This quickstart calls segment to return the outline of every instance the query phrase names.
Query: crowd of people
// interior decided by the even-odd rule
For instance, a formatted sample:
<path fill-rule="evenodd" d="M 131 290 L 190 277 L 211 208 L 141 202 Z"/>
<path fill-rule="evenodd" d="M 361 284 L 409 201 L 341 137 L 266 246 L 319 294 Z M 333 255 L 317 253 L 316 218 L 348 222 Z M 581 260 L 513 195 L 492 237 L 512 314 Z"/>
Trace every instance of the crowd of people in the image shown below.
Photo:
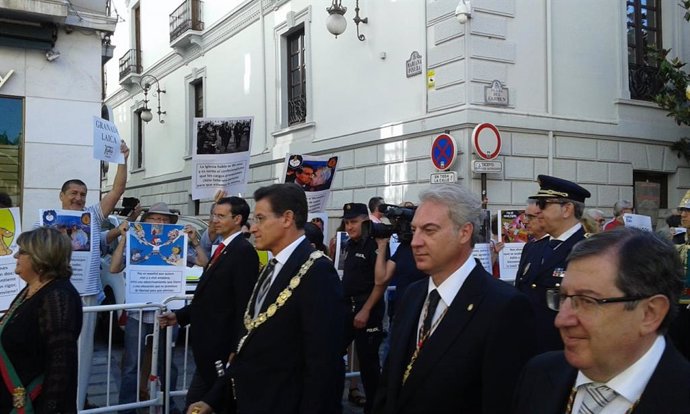
<path fill-rule="evenodd" d="M 530 237 L 523 249 L 514 285 L 496 277 L 472 255 L 485 217 L 479 197 L 461 184 L 433 185 L 419 193 L 419 205 L 405 203 L 399 207 L 410 213 L 408 226 L 386 226 L 408 215 L 388 216 L 391 206 L 376 196 L 367 203 L 345 203 L 340 227 L 349 237 L 343 251 L 342 277 L 333 262 L 334 246 L 324 245 L 324 221 L 318 217 L 309 222 L 305 188 L 292 182 L 258 188 L 253 195 L 254 208 L 243 198 L 219 194 L 212 205 L 208 230 L 201 235 L 186 226 L 191 260 L 204 268 L 193 299 L 186 307 L 154 317 L 150 311 L 128 313 L 119 403 L 136 402 L 138 368 L 143 351 L 142 332 L 151 333 L 156 322 L 163 328 L 191 325 L 191 345 L 196 368 L 181 412 L 192 414 L 229 413 L 339 413 L 347 386 L 349 399 L 369 413 L 669 413 L 690 411 L 690 312 L 685 308 L 690 219 L 690 190 L 678 207 L 677 227 L 687 229 L 675 247 L 669 238 L 624 226 L 622 216 L 635 210 L 630 202 L 622 199 L 614 207 L 615 218 L 606 225 L 603 211 L 584 208 L 590 191 L 577 184 L 557 177 L 539 175 L 539 189 L 529 197 L 521 221 Z M 73 413 L 85 406 L 93 343 L 93 314 L 82 313 L 82 307 L 98 304 L 98 293 L 79 294 L 70 283 L 72 240 L 57 230 L 39 226 L 19 236 L 16 272 L 26 283 L 0 321 L 0 412 Z M 87 186 L 79 180 L 68 180 L 59 192 L 63 210 L 87 210 L 98 224 L 109 214 L 123 194 L 126 182 L 126 163 L 119 166 L 112 190 L 93 206 L 85 207 Z M 119 227 L 90 237 L 92 261 L 97 264 L 102 246 L 120 237 L 109 270 L 126 273 L 124 254 L 128 221 Z M 140 218 L 143 223 L 173 224 L 178 220 L 165 203 L 156 203 Z M 345 360 L 353 354 L 362 380 L 346 380 Z M 397 286 L 385 321 L 388 286 Z M 98 263 L 88 276 L 99 281 Z M 164 371 L 174 385 L 177 373 Z M 127 161 L 128 147 L 120 147 Z M 388 231 L 371 229 L 377 224 Z"/>

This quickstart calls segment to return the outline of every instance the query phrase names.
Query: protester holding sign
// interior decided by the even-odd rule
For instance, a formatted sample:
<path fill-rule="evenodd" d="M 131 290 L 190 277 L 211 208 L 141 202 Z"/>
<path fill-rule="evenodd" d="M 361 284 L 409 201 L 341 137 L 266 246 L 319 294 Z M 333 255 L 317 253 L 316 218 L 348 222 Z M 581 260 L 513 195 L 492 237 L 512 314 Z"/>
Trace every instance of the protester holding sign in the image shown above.
<path fill-rule="evenodd" d="M 101 291 L 100 272 L 100 258 L 101 254 L 100 231 L 101 223 L 111 212 L 125 191 L 127 176 L 127 160 L 130 152 L 125 142 L 121 141 L 119 149 L 124 158 L 124 163 L 118 165 L 111 191 L 104 195 L 99 203 L 86 207 L 87 186 L 81 179 L 70 179 L 63 184 L 59 195 L 62 210 L 86 211 L 90 213 L 91 228 L 96 230 L 91 233 L 89 269 L 85 290 L 80 292 L 84 306 L 93 306 L 98 304 Z M 93 350 L 93 342 L 96 318 L 96 313 L 92 312 L 85 315 L 80 340 L 80 361 L 87 361 L 79 372 L 80 378 L 79 384 L 88 384 Z M 86 399 L 86 386 L 78 389 L 78 408 L 82 408 Z"/>

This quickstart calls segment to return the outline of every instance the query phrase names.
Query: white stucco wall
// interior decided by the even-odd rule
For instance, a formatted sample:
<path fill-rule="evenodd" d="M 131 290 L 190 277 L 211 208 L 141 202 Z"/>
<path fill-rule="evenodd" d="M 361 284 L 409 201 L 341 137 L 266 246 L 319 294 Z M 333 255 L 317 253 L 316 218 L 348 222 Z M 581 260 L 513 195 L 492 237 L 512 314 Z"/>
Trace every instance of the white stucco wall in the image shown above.
<path fill-rule="evenodd" d="M 0 73 L 4 74 L 12 68 L 15 72 L 0 91 L 0 95 L 24 97 L 24 123 L 22 220 L 27 226 L 38 219 L 38 208 L 59 207 L 59 190 L 65 180 L 78 178 L 87 183 L 89 189 L 88 204 L 99 201 L 99 161 L 93 159 L 93 148 L 92 117 L 101 113 L 101 39 L 95 32 L 75 31 L 68 34 L 60 30 L 55 47 L 60 51 L 61 57 L 51 63 L 47 61 L 43 51 L 0 47 Z"/>
<path fill-rule="evenodd" d="M 348 4 L 348 30 L 336 39 L 324 29 L 327 16 L 323 2 L 303 0 L 267 2 L 261 19 L 257 2 L 234 3 L 223 10 L 220 1 L 206 0 L 204 16 L 206 25 L 201 44 L 176 53 L 167 43 L 168 29 L 154 35 L 145 34 L 167 24 L 167 12 L 144 16 L 144 37 L 159 36 L 153 62 L 145 62 L 144 72 L 156 74 L 167 92 L 162 97 L 165 125 L 154 120 L 145 126 L 145 170 L 130 176 L 131 194 L 142 196 L 145 205 L 161 199 L 189 212 L 189 161 L 184 157 L 188 138 L 185 88 L 191 73 L 204 71 L 206 116 L 255 116 L 249 192 L 280 179 L 285 152 L 338 155 L 340 159 L 329 210 L 336 217 L 342 204 L 352 201 L 365 202 L 373 195 L 383 195 L 389 202 L 414 201 L 434 170 L 428 158 L 430 142 L 437 133 L 450 129 L 463 152 L 454 168 L 463 182 L 478 190 L 480 178 L 469 170 L 470 160 L 475 157 L 469 140 L 472 129 L 478 122 L 493 122 L 503 131 L 504 145 L 500 158 L 506 167 L 503 174 L 489 175 L 489 196 L 492 209 L 520 206 L 535 189 L 537 174 L 554 174 L 580 182 L 594 194 L 588 205 L 609 209 L 618 198 L 631 198 L 633 170 L 669 173 L 669 205 L 675 205 L 689 184 L 690 168 L 667 148 L 669 143 L 688 133 L 670 120 L 653 104 L 628 99 L 624 1 L 474 0 L 472 18 L 462 26 L 453 15 L 458 0 L 382 0 L 361 3 L 360 15 L 369 17 L 369 24 L 359 25 L 367 40 L 357 41 L 353 21 L 354 4 Z M 293 18 L 306 25 L 309 114 L 304 128 L 285 128 L 281 121 L 282 67 L 279 40 Z M 109 62 L 109 103 L 116 107 L 118 123 L 131 136 L 130 115 L 142 98 L 137 87 L 122 89 L 117 78 L 117 59 Z M 690 24 L 683 24 L 674 12 L 675 0 L 664 0 L 664 43 L 689 60 Z M 483 104 L 484 87 L 497 78 L 511 91 L 509 107 L 493 107 Z M 405 62 L 416 49 L 423 57 L 424 67 L 435 72 L 435 87 L 427 88 L 426 74 L 406 78 Z M 117 57 L 129 48 L 126 28 L 116 33 Z"/>

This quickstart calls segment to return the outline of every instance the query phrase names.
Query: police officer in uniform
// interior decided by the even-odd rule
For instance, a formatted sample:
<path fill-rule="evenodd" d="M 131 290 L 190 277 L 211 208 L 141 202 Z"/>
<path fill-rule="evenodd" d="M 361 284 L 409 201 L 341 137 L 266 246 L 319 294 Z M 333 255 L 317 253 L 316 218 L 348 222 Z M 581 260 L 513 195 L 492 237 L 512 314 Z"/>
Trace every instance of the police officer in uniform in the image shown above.
<path fill-rule="evenodd" d="M 368 220 L 367 204 L 359 203 L 346 203 L 343 208 L 343 219 L 349 238 L 347 248 L 342 282 L 345 300 L 345 334 L 343 346 L 344 353 L 353 339 L 359 361 L 361 377 L 366 398 L 364 413 L 370 413 L 377 387 L 380 373 L 379 348 L 383 337 L 382 324 L 385 306 L 382 298 L 385 291 L 386 285 L 375 285 L 375 262 L 378 254 L 386 254 L 386 243 L 377 243 L 373 238 L 362 238 L 362 223 Z"/>
<path fill-rule="evenodd" d="M 557 312 L 548 309 L 546 302 L 546 291 L 558 288 L 565 273 L 566 259 L 572 248 L 576 243 L 585 238 L 585 233 L 580 222 L 585 207 L 584 200 L 591 196 L 590 192 L 577 184 L 560 178 L 539 174 L 538 179 L 541 188 L 536 195 L 528 197 L 535 200 L 540 209 L 545 231 L 550 235 L 534 243 L 521 259 L 515 284 L 517 288 L 528 296 L 536 314 L 537 326 L 537 353 L 563 349 L 563 344 L 559 333 L 553 324 Z"/>

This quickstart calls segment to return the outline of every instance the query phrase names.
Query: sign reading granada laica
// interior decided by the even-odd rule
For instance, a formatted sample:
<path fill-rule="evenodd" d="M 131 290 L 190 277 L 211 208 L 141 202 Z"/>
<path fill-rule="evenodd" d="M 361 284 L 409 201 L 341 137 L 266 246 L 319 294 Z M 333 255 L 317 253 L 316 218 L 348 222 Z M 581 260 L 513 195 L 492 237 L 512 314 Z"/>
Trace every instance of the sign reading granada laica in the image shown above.
<path fill-rule="evenodd" d="M 418 75 L 422 73 L 422 57 L 418 51 L 413 51 L 410 56 L 410 59 L 406 61 L 406 76 L 409 78 Z"/>
<path fill-rule="evenodd" d="M 490 86 L 485 86 L 485 104 L 492 105 L 504 106 L 508 106 L 509 102 L 509 88 L 504 88 L 499 80 L 493 80 Z"/>

